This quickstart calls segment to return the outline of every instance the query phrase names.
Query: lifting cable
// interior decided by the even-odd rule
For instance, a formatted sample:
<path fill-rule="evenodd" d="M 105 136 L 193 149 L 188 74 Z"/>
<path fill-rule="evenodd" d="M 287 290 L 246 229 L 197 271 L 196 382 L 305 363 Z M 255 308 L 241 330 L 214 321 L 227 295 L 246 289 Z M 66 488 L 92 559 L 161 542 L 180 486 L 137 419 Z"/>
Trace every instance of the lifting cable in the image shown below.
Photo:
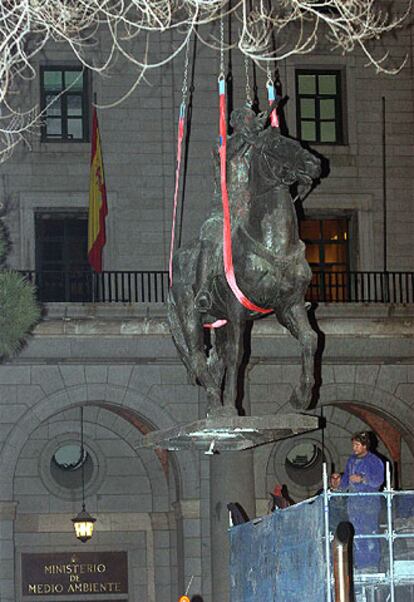
<path fill-rule="evenodd" d="M 250 108 L 252 108 L 253 104 L 253 100 L 251 90 L 250 82 L 250 78 L 249 59 L 247 55 L 244 55 L 244 61 L 245 73 L 246 83 L 245 87 L 246 97 L 246 105 Z"/>
<path fill-rule="evenodd" d="M 174 190 L 173 211 L 170 245 L 169 264 L 169 286 L 172 287 L 173 277 L 173 267 L 172 269 L 175 236 L 177 212 L 179 188 L 181 170 L 182 154 L 182 143 L 184 136 L 184 131 L 186 111 L 188 88 L 189 51 L 191 35 L 189 36 L 187 41 L 185 53 L 184 70 L 182 89 L 182 98 L 179 110 L 179 114 L 177 140 L 176 166 L 175 177 L 175 186 Z"/>
<path fill-rule="evenodd" d="M 266 66 L 267 76 L 267 80 L 266 84 L 268 99 L 268 103 L 270 107 L 273 104 L 277 98 L 275 91 L 275 85 L 271 75 L 270 66 L 268 62 Z M 277 114 L 276 108 L 272 110 L 270 117 L 270 122 L 272 127 L 278 128 L 280 127 L 279 118 Z"/>

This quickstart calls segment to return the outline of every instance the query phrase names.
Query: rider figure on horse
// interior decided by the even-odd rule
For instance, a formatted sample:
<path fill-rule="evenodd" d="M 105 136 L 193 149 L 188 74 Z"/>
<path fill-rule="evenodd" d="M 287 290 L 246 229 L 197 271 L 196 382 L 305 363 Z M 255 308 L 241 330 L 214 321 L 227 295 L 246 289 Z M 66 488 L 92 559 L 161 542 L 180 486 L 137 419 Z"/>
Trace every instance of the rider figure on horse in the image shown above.
<path fill-rule="evenodd" d="M 247 106 L 232 111 L 230 122 L 234 132 L 227 138 L 227 177 L 230 207 L 232 212 L 232 229 L 243 215 L 250 201 L 250 196 L 248 188 L 251 154 L 252 149 L 264 127 L 268 117 L 268 113 L 256 115 L 254 111 Z M 214 207 L 210 216 L 203 224 L 200 231 L 200 250 L 196 270 L 196 279 L 193 287 L 196 294 L 195 301 L 197 310 L 202 313 L 207 313 L 212 305 L 211 295 L 209 291 L 209 269 L 214 250 L 222 235 L 223 217 L 221 205 L 221 181 L 219 152 L 216 148 L 213 152 L 214 168 Z"/>

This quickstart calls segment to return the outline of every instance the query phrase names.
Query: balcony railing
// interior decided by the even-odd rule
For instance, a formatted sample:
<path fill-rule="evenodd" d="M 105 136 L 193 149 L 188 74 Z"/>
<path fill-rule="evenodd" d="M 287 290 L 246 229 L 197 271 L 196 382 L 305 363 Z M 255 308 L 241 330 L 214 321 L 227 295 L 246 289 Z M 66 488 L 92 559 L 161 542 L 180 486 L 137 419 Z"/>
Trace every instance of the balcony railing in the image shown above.
<path fill-rule="evenodd" d="M 114 302 L 129 303 L 162 303 L 166 301 L 168 286 L 168 273 L 164 271 L 105 271 L 98 273 L 87 271 L 20 271 L 27 279 L 36 285 L 39 301 L 44 302 L 110 303 Z"/>
<path fill-rule="evenodd" d="M 312 281 L 307 296 L 309 300 L 317 302 L 385 303 L 400 304 L 414 303 L 414 272 L 321 272 L 313 272 Z"/>
<path fill-rule="evenodd" d="M 101 273 L 70 271 L 21 271 L 20 273 L 36 285 L 40 302 L 110 303 L 114 302 L 129 303 L 162 303 L 166 301 L 168 286 L 168 273 L 164 271 L 105 271 Z M 404 304 L 414 303 L 414 272 L 314 272 L 306 298 L 312 302 L 347 303 L 381 303 Z"/>

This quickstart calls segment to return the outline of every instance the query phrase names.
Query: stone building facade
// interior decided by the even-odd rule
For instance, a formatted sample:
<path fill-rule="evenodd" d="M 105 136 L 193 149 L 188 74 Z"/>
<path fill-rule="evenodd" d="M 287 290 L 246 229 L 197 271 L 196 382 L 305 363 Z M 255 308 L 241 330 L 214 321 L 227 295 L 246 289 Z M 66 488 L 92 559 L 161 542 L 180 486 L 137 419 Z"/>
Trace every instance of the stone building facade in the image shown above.
<path fill-rule="evenodd" d="M 318 404 L 311 411 L 324 417 L 325 429 L 244 452 L 210 457 L 195 451 L 160 453 L 141 447 L 144 434 L 205 416 L 204 391 L 189 384 L 168 332 L 164 303 L 100 303 L 91 298 L 45 303 L 44 317 L 18 357 L 4 360 L 0 369 L 0 600 L 16 602 L 55 598 L 24 589 L 24 554 L 127 552 L 128 592 L 78 593 L 67 598 L 76 601 L 174 602 L 192 579 L 190 592 L 209 602 L 226 599 L 226 558 L 219 538 L 210 530 L 213 513 L 225 535 L 228 501 L 242 501 L 251 516 L 264 513 L 274 482 L 286 483 L 293 498 L 299 500 L 314 494 L 320 488 L 322 459 L 331 467 L 342 468 L 350 451 L 350 435 L 367 427 L 378 435 L 380 452 L 395 464 L 394 477 L 400 487 L 414 487 L 414 364 L 413 298 L 386 302 L 319 303 L 314 311 L 320 343 Z M 413 211 L 413 48 L 409 33 L 403 30 L 386 41 L 397 61 L 408 53 L 408 63 L 396 77 L 376 75 L 359 53 L 343 58 L 322 47 L 308 56 L 292 57 L 278 67 L 284 91 L 290 98 L 284 110 L 290 136 L 298 136 L 298 75 L 341 74 L 341 144 L 310 144 L 329 161 L 329 174 L 304 203 L 305 218 L 316 220 L 347 220 L 347 271 L 405 272 L 405 287 L 413 287 L 414 255 L 412 247 Z M 150 75 L 150 85 L 143 84 L 119 106 L 99 112 L 109 206 L 104 266 L 107 271 L 163 270 L 167 268 L 175 158 L 175 133 L 182 75 L 182 58 Z M 89 142 L 38 137 L 33 139 L 31 148 L 21 146 L 1 169 L 1 199 L 12 245 L 8 264 L 17 270 L 39 270 L 39 264 L 56 271 L 75 268 L 55 255 L 54 239 L 41 238 L 51 221 L 84 220 L 87 211 Z M 183 243 L 196 234 L 212 198 L 211 148 L 217 135 L 217 59 L 210 49 L 198 45 L 195 72 L 192 121 L 182 227 Z M 253 414 L 264 415 L 290 411 L 288 400 L 299 373 L 299 348 L 272 316 L 254 325 L 244 388 L 244 407 Z M 85 545 L 75 541 L 71 519 L 81 508 L 81 489 L 57 456 L 58 451 L 79 444 L 79 407 L 84 407 L 86 507 L 97 519 L 95 536 Z M 96 91 L 99 104 L 108 104 L 123 94 L 130 74 L 125 65 L 118 65 L 109 79 L 88 78 L 88 99 Z M 61 71 L 77 68 L 73 58 L 63 47 L 49 46 L 44 52 L 37 67 Z M 235 55 L 233 69 L 235 107 L 244 101 L 243 61 Z M 31 101 L 39 97 L 39 79 L 25 89 Z M 41 242 L 53 250 L 42 265 Z M 259 93 L 264 106 L 264 83 Z"/>

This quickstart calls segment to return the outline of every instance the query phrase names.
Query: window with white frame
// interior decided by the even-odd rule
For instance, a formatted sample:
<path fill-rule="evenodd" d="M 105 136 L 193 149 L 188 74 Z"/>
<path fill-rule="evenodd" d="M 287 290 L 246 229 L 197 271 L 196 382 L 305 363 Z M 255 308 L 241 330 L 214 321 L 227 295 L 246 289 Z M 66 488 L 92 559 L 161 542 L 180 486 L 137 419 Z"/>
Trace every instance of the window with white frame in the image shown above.
<path fill-rule="evenodd" d="M 303 141 L 319 144 L 345 144 L 343 120 L 343 73 L 339 70 L 311 70 L 297 69 L 296 74 L 296 98 L 297 120 L 297 137 Z"/>
<path fill-rule="evenodd" d="M 87 72 L 79 67 L 69 67 L 45 66 L 40 70 L 41 106 L 45 113 L 44 123 L 42 127 L 42 141 L 53 142 L 87 142 L 89 138 L 89 93 Z"/>

